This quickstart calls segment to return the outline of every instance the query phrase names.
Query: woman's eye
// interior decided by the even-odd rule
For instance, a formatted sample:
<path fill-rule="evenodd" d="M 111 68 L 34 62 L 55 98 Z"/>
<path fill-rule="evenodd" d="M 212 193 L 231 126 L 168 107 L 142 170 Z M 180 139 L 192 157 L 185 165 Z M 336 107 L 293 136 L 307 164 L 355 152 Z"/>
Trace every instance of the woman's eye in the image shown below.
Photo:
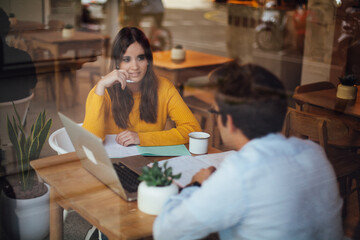
<path fill-rule="evenodd" d="M 130 62 L 130 57 L 123 57 L 122 61 L 125 62 Z"/>
<path fill-rule="evenodd" d="M 138 60 L 143 61 L 141 60 L 145 60 L 145 55 L 139 55 L 138 58 Z"/>

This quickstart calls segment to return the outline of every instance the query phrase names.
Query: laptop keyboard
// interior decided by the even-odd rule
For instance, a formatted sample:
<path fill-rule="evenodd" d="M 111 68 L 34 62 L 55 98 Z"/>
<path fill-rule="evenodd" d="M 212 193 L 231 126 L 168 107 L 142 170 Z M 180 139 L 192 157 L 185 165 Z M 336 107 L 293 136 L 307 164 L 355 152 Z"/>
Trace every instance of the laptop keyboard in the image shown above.
<path fill-rule="evenodd" d="M 114 168 L 117 174 L 124 189 L 131 193 L 134 192 L 136 192 L 139 184 L 140 184 L 140 181 L 138 179 L 139 175 L 120 162 L 116 163 L 113 163 Z"/>

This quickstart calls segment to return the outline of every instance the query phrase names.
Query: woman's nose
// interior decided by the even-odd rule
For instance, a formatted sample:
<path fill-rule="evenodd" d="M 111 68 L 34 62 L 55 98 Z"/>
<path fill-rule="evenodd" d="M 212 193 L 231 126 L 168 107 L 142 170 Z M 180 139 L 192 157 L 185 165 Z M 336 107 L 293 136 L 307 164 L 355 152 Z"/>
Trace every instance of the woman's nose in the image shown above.
<path fill-rule="evenodd" d="M 137 61 L 135 60 L 131 62 L 131 68 L 133 69 L 137 69 L 138 67 L 139 66 Z"/>

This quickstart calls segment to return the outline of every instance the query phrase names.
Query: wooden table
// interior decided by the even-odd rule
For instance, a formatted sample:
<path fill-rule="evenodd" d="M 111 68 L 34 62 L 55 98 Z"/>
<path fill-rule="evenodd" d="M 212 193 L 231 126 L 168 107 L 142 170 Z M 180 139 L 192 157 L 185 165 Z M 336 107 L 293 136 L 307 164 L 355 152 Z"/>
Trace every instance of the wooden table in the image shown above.
<path fill-rule="evenodd" d="M 93 61 L 98 56 L 102 54 L 104 43 L 108 42 L 109 37 L 99 34 L 83 32 L 79 32 L 75 31 L 73 36 L 69 38 L 63 38 L 61 31 L 43 31 L 39 32 L 34 32 L 23 34 L 23 37 L 29 41 L 33 49 L 44 49 L 50 51 L 53 57 L 52 61 L 54 62 L 55 82 L 55 87 L 56 105 L 58 110 L 60 106 L 60 66 L 64 61 L 61 60 L 69 61 L 84 60 L 83 63 L 87 61 Z M 69 51 L 73 51 L 75 53 L 70 57 L 64 57 L 64 54 Z M 36 59 L 33 60 L 36 62 Z"/>
<path fill-rule="evenodd" d="M 6 37 L 6 40 L 9 45 L 9 46 L 17 48 L 25 51 L 29 51 L 28 47 L 23 38 L 22 39 L 22 34 L 30 32 L 44 31 L 45 29 L 45 25 L 39 22 L 31 21 L 25 21 L 17 20 L 17 23 L 15 24 L 10 25 L 9 31 Z"/>
<path fill-rule="evenodd" d="M 121 198 L 86 170 L 82 166 L 75 153 L 62 154 L 32 161 L 31 165 L 35 170 L 40 178 L 50 185 L 50 240 L 57 240 L 63 238 L 63 209 L 73 209 L 85 219 L 97 228 L 111 239 L 135 239 L 152 236 L 152 227 L 155 217 L 144 213 L 137 209 L 137 202 L 127 202 Z M 155 157 L 133 156 L 131 157 L 123 158 L 122 162 L 138 173 L 141 173 L 141 167 L 156 160 L 167 159 L 163 157 Z M 213 148 L 209 148 L 209 153 L 221 152 Z"/>
<path fill-rule="evenodd" d="M 338 118 L 342 120 L 351 128 L 350 133 L 356 146 L 360 146 L 360 89 L 358 88 L 357 96 L 356 100 L 348 100 L 340 99 L 336 97 L 336 93 L 337 89 L 336 88 L 330 89 L 300 93 L 294 94 L 293 97 L 295 99 L 303 102 L 309 105 L 311 111 L 319 114 L 323 114 L 330 117 L 334 117 Z"/>
<path fill-rule="evenodd" d="M 9 33 L 17 32 L 21 32 L 32 31 L 41 30 L 45 29 L 45 25 L 42 23 L 34 21 L 29 21 L 17 20 L 16 24 L 10 25 Z"/>
<path fill-rule="evenodd" d="M 186 57 L 184 62 L 178 63 L 174 63 L 171 59 L 171 51 L 161 51 L 153 53 L 154 61 L 154 66 L 155 72 L 158 76 L 162 76 L 167 78 L 172 81 L 179 90 L 182 96 L 183 90 L 183 84 L 187 82 L 189 78 L 207 75 L 210 71 L 223 64 L 227 62 L 233 61 L 233 59 L 225 57 L 208 54 L 203 53 L 190 50 L 186 50 Z"/>

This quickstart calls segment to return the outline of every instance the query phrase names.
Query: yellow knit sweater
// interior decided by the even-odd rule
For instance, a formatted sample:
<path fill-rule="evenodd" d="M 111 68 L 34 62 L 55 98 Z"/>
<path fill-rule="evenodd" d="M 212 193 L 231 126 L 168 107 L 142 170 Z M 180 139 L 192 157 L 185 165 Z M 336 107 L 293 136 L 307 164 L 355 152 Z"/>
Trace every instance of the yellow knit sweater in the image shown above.
<path fill-rule="evenodd" d="M 131 125 L 127 130 L 137 132 L 139 136 L 141 146 L 158 146 L 184 144 L 189 142 L 188 133 L 196 131 L 201 131 L 199 124 L 172 83 L 168 80 L 164 78 L 159 78 L 158 99 L 158 113 L 156 123 L 147 123 L 140 119 L 139 104 L 140 106 L 140 93 L 134 94 L 134 105 L 129 117 L 129 121 Z M 90 92 L 87 98 L 86 107 L 86 112 L 83 127 L 97 136 L 104 139 L 106 134 L 117 134 L 125 130 L 116 126 L 111 109 L 111 102 L 109 94 L 106 90 L 104 96 L 100 96 L 95 93 L 95 86 Z M 168 116 L 176 123 L 176 128 L 164 131 L 164 129 Z"/>

